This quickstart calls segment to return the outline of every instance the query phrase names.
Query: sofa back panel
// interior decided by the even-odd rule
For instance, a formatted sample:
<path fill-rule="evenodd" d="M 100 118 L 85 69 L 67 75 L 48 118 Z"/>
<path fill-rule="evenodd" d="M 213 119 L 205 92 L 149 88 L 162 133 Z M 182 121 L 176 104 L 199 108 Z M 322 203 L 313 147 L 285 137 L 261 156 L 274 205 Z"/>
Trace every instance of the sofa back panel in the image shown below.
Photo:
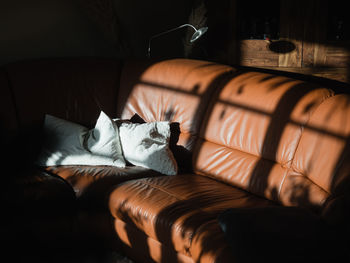
<path fill-rule="evenodd" d="M 126 64 L 123 71 L 121 81 L 121 89 L 118 106 L 118 110 L 123 118 L 130 118 L 133 114 L 138 113 L 146 122 L 157 121 L 164 121 L 179 122 L 181 131 L 183 134 L 180 139 L 188 138 L 193 139 L 193 135 L 197 134 L 205 111 L 212 94 L 228 77 L 234 70 L 230 67 L 202 61 L 179 59 L 174 59 L 153 63 L 146 63 L 130 62 Z M 187 148 L 192 148 L 187 143 Z"/>
<path fill-rule="evenodd" d="M 206 141 L 197 144 L 195 151 L 195 161 L 194 165 L 197 173 L 214 178 L 226 183 L 246 190 L 252 193 L 280 203 L 286 206 L 300 206 L 310 208 L 318 212 L 319 208 L 323 205 L 329 194 L 319 186 L 310 180 L 308 177 L 284 167 L 278 163 L 230 148 Z"/>
<path fill-rule="evenodd" d="M 56 60 L 48 60 L 10 64 L 7 69 L 13 88 L 19 118 L 20 126 L 26 126 L 42 122 L 45 113 L 86 125 L 94 125 L 101 109 L 113 117 L 116 111 L 116 103 L 117 91 L 119 84 L 121 65 L 119 61 L 107 59 L 58 59 Z"/>
<path fill-rule="evenodd" d="M 279 194 L 279 200 L 283 205 L 288 206 L 297 206 L 309 208 L 315 212 L 320 212 L 320 208 L 322 207 L 329 196 L 329 193 L 316 184 L 312 181 L 306 176 L 294 171 L 291 168 L 287 173 L 283 181 Z"/>
<path fill-rule="evenodd" d="M 6 72 L 2 69 L 0 69 L 0 83 L 1 91 L 0 114 L 0 125 L 2 132 L 3 133 L 7 132 L 6 136 L 13 131 L 15 131 L 17 127 L 17 121 L 15 105 L 13 99 L 11 92 L 11 88 L 7 78 Z M 4 140 L 3 136 L 2 139 Z"/>
<path fill-rule="evenodd" d="M 328 99 L 320 105 L 311 117 L 309 121 L 306 125 L 293 161 L 292 167 L 296 171 L 307 176 L 312 181 L 328 192 L 333 193 L 340 182 L 349 177 L 350 165 L 350 95 L 337 95 Z"/>
<path fill-rule="evenodd" d="M 309 84 L 301 81 L 274 75 L 256 72 L 242 72 L 229 81 L 221 90 L 208 108 L 207 115 L 202 125 L 201 136 L 204 142 L 197 145 L 193 162 L 195 171 L 215 178 L 272 200 L 281 201 L 279 196 L 286 176 L 289 170 L 303 131 L 303 127 L 308 121 L 311 115 L 323 101 L 332 96 L 333 92 L 327 89 Z"/>
<path fill-rule="evenodd" d="M 208 112 L 207 122 L 203 124 L 203 138 L 214 143 L 255 155 L 273 161 L 275 161 L 285 166 L 289 167 L 300 138 L 302 130 L 302 126 L 308 119 L 315 107 L 332 94 L 329 90 L 318 87 L 314 87 L 309 84 L 300 81 L 278 76 L 255 72 L 243 73 L 232 79 L 222 90 L 211 108 Z"/>
<path fill-rule="evenodd" d="M 221 181 L 248 191 L 257 195 L 262 196 L 274 201 L 279 201 L 278 197 L 281 185 L 289 169 L 283 167 L 279 164 L 269 160 L 261 158 L 257 156 L 234 149 L 229 148 L 225 146 L 206 141 L 203 141 L 197 144 L 195 151 L 194 166 L 197 173 L 214 178 Z"/>

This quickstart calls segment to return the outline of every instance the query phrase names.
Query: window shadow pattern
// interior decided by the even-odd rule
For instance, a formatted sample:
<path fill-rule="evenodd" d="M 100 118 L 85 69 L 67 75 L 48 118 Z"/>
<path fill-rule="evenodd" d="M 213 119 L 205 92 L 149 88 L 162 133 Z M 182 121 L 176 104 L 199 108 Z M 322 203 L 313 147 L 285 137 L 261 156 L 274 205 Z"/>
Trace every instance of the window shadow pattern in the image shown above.
<path fill-rule="evenodd" d="M 339 154 L 337 163 L 333 172 L 334 176 L 331 183 L 331 189 L 330 194 L 339 192 L 338 196 L 343 196 L 349 188 L 348 181 L 348 174 L 349 168 L 345 160 L 349 160 L 349 142 L 350 137 L 335 133 L 326 129 L 311 125 L 306 122 L 299 122 L 291 118 L 291 114 L 297 104 L 304 96 L 318 88 L 304 83 L 295 85 L 288 89 L 279 100 L 273 112 L 265 112 L 251 106 L 239 105 L 233 105 L 242 109 L 240 110 L 255 112 L 262 114 L 269 115 L 270 119 L 270 123 L 266 131 L 262 147 L 262 151 L 263 155 L 272 156 L 276 156 L 279 141 L 281 140 L 283 130 L 290 124 L 299 125 L 303 132 L 306 128 L 323 136 L 329 136 L 345 141 L 345 146 L 342 153 Z M 208 123 L 210 115 L 214 107 L 213 101 L 218 101 L 220 93 L 225 86 L 237 76 L 244 75 L 245 71 L 227 72 L 216 77 L 209 85 L 210 98 L 211 102 L 207 100 L 201 101 L 198 106 L 196 114 L 202 114 L 204 108 L 207 113 L 200 121 L 202 129 L 199 135 L 201 138 L 208 128 Z M 166 236 L 170 241 L 171 231 L 164 231 L 163 219 L 168 217 L 169 228 L 177 220 L 187 214 L 188 210 L 187 204 L 200 204 L 202 200 L 187 200 L 174 203 L 157 214 L 157 219 L 155 223 L 155 227 L 158 240 L 163 240 Z M 263 189 L 268 187 L 268 181 L 272 167 L 276 160 L 274 159 L 266 161 L 263 157 L 256 164 L 250 177 L 248 191 L 258 180 L 260 185 Z M 206 213 L 198 215 L 194 215 L 183 222 L 184 227 L 191 228 L 192 220 L 197 217 L 201 218 L 205 221 L 215 220 L 218 210 L 215 214 Z M 307 187 L 302 189 L 303 194 L 292 193 L 291 197 L 297 199 L 303 199 L 295 202 L 306 203 L 310 200 L 312 194 Z M 169 241 L 161 252 L 161 262 L 167 262 L 167 255 L 169 255 L 169 250 L 175 250 L 175 246 Z M 134 84 L 139 81 L 145 84 L 161 89 L 174 90 L 181 93 L 180 88 L 141 81 L 139 79 Z M 210 250 L 206 243 L 207 242 L 204 238 L 200 247 L 208 251 L 203 250 L 203 254 L 197 255 L 196 261 L 200 262 L 204 254 L 215 252 Z M 150 250 L 148 246 L 147 240 L 134 239 L 132 233 L 128 237 L 130 242 L 142 242 L 146 252 Z M 306 113 L 319 106 L 317 101 L 308 103 L 303 110 Z M 133 218 L 129 218 L 128 222 L 132 225 L 135 220 L 142 225 L 142 219 Z M 168 116 L 167 120 L 171 121 L 174 113 L 167 112 L 164 116 Z M 244 85 L 239 88 L 237 93 L 241 94 L 245 92 Z M 284 83 L 280 83 L 271 87 L 271 90 L 280 88 L 278 87 Z M 276 188 L 273 199 L 278 200 L 278 191 Z M 267 81 L 274 76 L 267 76 L 262 82 Z M 342 174 L 344 178 L 338 178 L 338 174 Z M 193 91 L 196 91 L 198 87 L 193 87 Z M 196 96 L 196 92 L 190 94 Z M 129 232 L 126 226 L 125 232 Z M 324 205 L 327 206 L 329 199 Z M 132 91 L 130 89 L 128 97 Z M 136 229 L 139 226 L 134 225 Z M 126 214 L 125 217 L 130 216 Z"/>
<path fill-rule="evenodd" d="M 270 124 L 266 132 L 262 147 L 262 156 L 276 156 L 278 149 L 279 144 L 275 142 L 282 139 L 283 132 L 285 128 L 288 124 L 291 118 L 290 117 L 294 108 L 295 108 L 300 99 L 313 90 L 315 88 L 305 85 L 301 84 L 297 84 L 285 92 L 283 96 L 280 99 L 274 111 L 270 116 Z M 267 162 L 262 158 L 256 164 L 253 172 L 249 182 L 249 188 L 251 188 L 258 183 L 262 189 L 268 189 L 268 178 L 271 171 L 275 162 L 278 162 L 275 158 Z M 272 194 L 274 200 L 278 200 L 279 191 L 276 189 Z M 305 113 L 309 110 L 305 108 Z"/>

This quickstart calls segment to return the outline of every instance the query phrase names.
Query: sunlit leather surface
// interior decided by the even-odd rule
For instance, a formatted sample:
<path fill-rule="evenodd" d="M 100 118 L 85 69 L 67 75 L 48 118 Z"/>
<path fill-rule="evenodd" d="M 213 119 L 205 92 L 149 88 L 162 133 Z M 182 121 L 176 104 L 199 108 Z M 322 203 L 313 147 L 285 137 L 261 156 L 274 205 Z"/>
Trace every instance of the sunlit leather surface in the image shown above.
<path fill-rule="evenodd" d="M 225 247 L 225 243 L 222 231 L 217 224 L 216 219 L 219 213 L 231 207 L 250 207 L 272 205 L 268 200 L 256 197 L 246 192 L 206 177 L 190 174 L 183 175 L 149 178 L 126 182 L 119 186 L 111 193 L 109 201 L 110 211 L 115 218 L 143 231 L 149 237 L 159 241 L 166 246 L 188 256 L 194 257 L 195 262 L 203 256 L 203 262 L 214 262 L 204 260 L 206 258 L 220 257 L 228 253 Z M 221 248 L 223 255 L 219 254 Z M 216 231 L 207 230 L 210 228 Z"/>
<path fill-rule="evenodd" d="M 121 80 L 121 88 L 118 97 L 118 111 L 126 120 L 137 112 L 146 122 L 155 121 L 164 121 L 179 122 L 181 125 L 181 133 L 179 143 L 189 149 L 193 148 L 194 136 L 198 134 L 202 119 L 212 95 L 219 85 L 226 80 L 235 70 L 230 67 L 209 62 L 190 60 L 176 59 L 152 64 L 140 63 L 126 63 L 123 69 Z"/>
<path fill-rule="evenodd" d="M 100 237 L 101 243 L 118 250 L 121 242 L 127 255 L 142 262 L 217 262 L 233 262 L 216 217 L 227 208 L 244 207 L 260 207 L 272 205 L 303 206 L 321 214 L 325 204 L 332 204 L 348 192 L 350 163 L 349 144 L 349 128 L 350 100 L 347 95 L 334 95 L 334 91 L 289 78 L 230 67 L 209 62 L 181 59 L 154 62 L 122 61 L 110 59 L 59 59 L 12 64 L 0 71 L 0 84 L 2 88 L 1 123 L 8 131 L 17 128 L 25 135 L 23 142 L 30 142 L 37 147 L 41 146 L 22 128 L 41 123 L 46 112 L 50 114 L 89 126 L 94 125 L 101 109 L 112 117 L 130 118 L 136 112 L 146 121 L 166 120 L 180 123 L 181 132 L 178 145 L 186 147 L 183 157 L 192 160 L 194 171 L 171 177 L 167 177 L 140 167 L 127 168 L 74 166 L 48 167 L 47 171 L 62 178 L 74 188 L 79 206 L 79 227 L 94 237 Z M 15 154 L 21 148 L 21 154 L 33 158 L 34 154 L 24 154 L 24 146 L 21 141 L 12 147 Z M 330 205 L 332 211 L 340 206 Z"/>
<path fill-rule="evenodd" d="M 195 155 L 194 164 L 197 173 L 204 175 L 209 176 L 246 190 L 257 195 L 269 198 L 271 200 L 278 201 L 279 197 L 280 187 L 284 177 L 288 171 L 288 168 L 284 168 L 279 164 L 269 160 L 247 153 L 221 145 L 206 141 L 203 141 L 198 144 Z M 255 181 L 251 180 L 256 177 Z"/>
<path fill-rule="evenodd" d="M 247 190 L 252 193 L 289 205 L 322 206 L 328 195 L 321 187 L 299 174 L 294 174 L 291 165 L 304 128 L 313 113 L 322 102 L 333 95 L 333 91 L 320 87 L 311 85 L 304 82 L 284 77 L 254 72 L 245 72 L 235 76 L 226 84 L 218 94 L 207 113 L 206 121 L 202 124 L 201 133 L 203 140 L 197 144 L 194 160 L 195 171 L 218 179 Z M 307 192 L 311 194 L 310 199 L 297 197 Z"/>
<path fill-rule="evenodd" d="M 350 96 L 342 95 L 338 95 L 329 99 L 319 106 L 310 119 L 305 128 L 296 153 L 293 163 L 293 169 L 300 173 L 305 175 L 312 181 L 321 187 L 327 192 L 332 193 L 338 185 L 344 178 L 344 176 L 348 176 L 350 169 Z"/>
<path fill-rule="evenodd" d="M 161 174 L 152 170 L 136 166 L 129 166 L 125 168 L 112 167 L 108 166 L 82 166 L 76 165 L 72 166 L 55 166 L 47 167 L 46 170 L 55 175 L 59 176 L 67 181 L 73 188 L 78 198 L 82 195 L 92 195 L 96 196 L 108 194 L 108 189 L 116 185 L 128 180 L 146 177 L 158 176 L 162 176 Z"/>
<path fill-rule="evenodd" d="M 201 131 L 205 140 L 235 149 L 276 162 L 288 167 L 292 159 L 300 138 L 302 130 L 302 125 L 307 122 L 310 115 L 320 103 L 333 93 L 329 90 L 318 87 L 314 87 L 301 81 L 291 79 L 284 77 L 254 72 L 246 72 L 233 77 L 222 89 L 217 97 L 214 97 L 214 105 L 209 108 L 207 112 L 207 121 L 203 123 Z"/>
<path fill-rule="evenodd" d="M 200 103 L 196 94 L 187 92 L 193 87 L 192 74 L 185 74 L 192 62 L 177 60 L 161 62 L 150 67 L 128 64 L 122 75 L 122 85 L 127 87 L 126 103 L 121 111 L 126 119 L 136 112 L 147 121 L 163 120 L 178 121 L 181 126 L 182 136 L 189 133 L 195 139 L 191 141 L 191 147 L 186 146 L 186 140 L 180 139 L 180 143 L 191 149 L 194 144 L 193 164 L 195 172 L 204 176 L 211 177 L 259 196 L 284 205 L 308 207 L 316 212 L 320 210 L 331 194 L 302 170 L 295 169 L 294 162 L 303 140 L 305 130 L 315 113 L 328 99 L 334 96 L 334 91 L 289 78 L 256 72 L 238 72 L 234 70 L 224 75 L 215 85 L 215 91 L 210 92 L 210 100 L 206 100 L 207 92 L 201 93 Z M 206 251 L 210 251 L 210 246 L 205 247 L 198 245 L 203 243 L 201 236 L 206 236 L 210 240 L 215 240 L 213 236 L 215 224 L 209 227 L 213 214 L 219 214 L 221 202 L 231 195 L 223 190 L 228 185 L 222 186 L 215 193 L 202 189 L 201 183 L 195 180 L 191 184 L 186 181 L 195 176 L 186 175 L 186 179 L 178 182 L 179 179 L 168 178 L 146 179 L 126 183 L 116 189 L 111 195 L 110 208 L 113 216 L 128 226 L 140 229 L 150 238 L 157 240 L 166 246 L 199 261 L 204 260 Z M 199 194 L 201 200 L 215 200 L 215 205 L 204 208 L 187 197 L 186 191 Z M 248 204 L 240 204 L 244 198 L 238 198 L 226 207 L 244 207 Z M 205 100 L 205 111 L 196 111 L 192 109 Z M 197 78 L 206 79 L 195 71 L 193 79 Z M 188 218 L 195 218 L 193 224 L 186 225 Z M 207 230 L 206 234 L 201 233 L 196 227 Z M 217 240 L 210 245 L 219 244 L 222 242 Z M 214 210 L 212 214 L 206 210 L 210 208 Z M 216 237 L 223 236 L 218 230 Z M 267 205 L 256 202 L 256 206 Z M 221 254 L 217 248 L 215 256 Z M 226 193 L 219 197 L 217 192 Z M 137 79 L 130 79 L 136 73 Z M 211 183 L 210 189 L 216 189 Z M 208 262 L 214 262 L 212 257 Z M 164 213 L 168 208 L 169 214 Z M 200 211 L 195 210 L 200 206 Z M 174 193 L 173 187 L 177 189 Z"/>

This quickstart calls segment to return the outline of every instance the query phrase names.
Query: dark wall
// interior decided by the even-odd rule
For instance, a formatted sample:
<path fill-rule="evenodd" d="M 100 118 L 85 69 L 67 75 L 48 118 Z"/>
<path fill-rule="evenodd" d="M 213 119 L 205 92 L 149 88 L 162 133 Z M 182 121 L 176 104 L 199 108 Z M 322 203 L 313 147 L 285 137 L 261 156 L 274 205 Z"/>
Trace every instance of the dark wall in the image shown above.
<path fill-rule="evenodd" d="M 0 64 L 16 61 L 16 60 L 49 57 L 88 56 L 116 56 L 118 55 L 110 42 L 106 41 L 103 35 L 96 25 L 86 17 L 77 4 L 75 0 L 0 0 Z"/>
<path fill-rule="evenodd" d="M 107 38 L 97 21 L 91 18 L 82 5 L 83 1 L 94 2 L 89 0 L 0 0 L 0 65 L 19 60 L 53 57 L 89 56 L 112 57 L 146 57 L 149 37 L 160 32 L 187 22 L 193 1 L 186 0 L 176 1 L 170 1 L 154 0 L 150 1 L 134 0 L 113 0 L 114 10 L 121 30 L 117 32 L 123 39 L 124 49 L 117 49 L 111 38 Z M 171 41 L 162 43 L 164 49 L 171 49 Z"/>
<path fill-rule="evenodd" d="M 187 0 L 172 1 L 156 0 L 147 1 L 133 0 L 114 0 L 117 16 L 120 20 L 122 31 L 129 47 L 128 51 L 130 56 L 139 57 L 145 56 L 147 52 L 149 38 L 154 35 L 188 22 L 189 16 L 193 1 Z M 152 47 L 156 55 L 160 48 L 165 49 L 172 53 L 172 44 L 174 44 L 174 38 L 179 32 L 180 36 L 180 43 L 185 31 L 181 31 L 166 35 L 165 38 L 159 38 L 152 40 Z M 157 46 L 158 44 L 163 46 Z"/>

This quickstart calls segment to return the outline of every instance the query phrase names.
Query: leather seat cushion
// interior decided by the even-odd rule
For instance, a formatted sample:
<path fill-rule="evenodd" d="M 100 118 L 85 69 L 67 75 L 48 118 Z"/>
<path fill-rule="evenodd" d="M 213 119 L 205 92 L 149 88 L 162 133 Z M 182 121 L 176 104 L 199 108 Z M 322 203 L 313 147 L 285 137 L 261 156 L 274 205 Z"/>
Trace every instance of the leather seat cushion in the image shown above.
<path fill-rule="evenodd" d="M 216 220 L 219 214 L 228 208 L 241 207 L 261 207 L 275 205 L 270 201 L 253 195 L 249 193 L 207 177 L 193 174 L 183 174 L 183 175 L 156 177 L 130 181 L 119 185 L 111 194 L 109 200 L 109 208 L 113 217 L 139 229 L 152 238 L 159 241 L 166 246 L 176 251 L 192 257 L 196 260 L 200 257 L 207 257 L 216 253 L 212 249 L 207 251 L 208 247 L 224 251 L 227 246 L 222 232 Z"/>
<path fill-rule="evenodd" d="M 149 169 L 137 166 L 128 166 L 123 168 L 108 166 L 93 166 L 74 165 L 70 166 L 51 166 L 46 168 L 47 171 L 64 179 L 72 186 L 76 194 L 79 199 L 84 199 L 88 198 L 91 202 L 96 202 L 108 194 L 110 189 L 114 186 L 125 181 L 139 178 L 157 176 L 163 176 L 159 173 Z"/>

